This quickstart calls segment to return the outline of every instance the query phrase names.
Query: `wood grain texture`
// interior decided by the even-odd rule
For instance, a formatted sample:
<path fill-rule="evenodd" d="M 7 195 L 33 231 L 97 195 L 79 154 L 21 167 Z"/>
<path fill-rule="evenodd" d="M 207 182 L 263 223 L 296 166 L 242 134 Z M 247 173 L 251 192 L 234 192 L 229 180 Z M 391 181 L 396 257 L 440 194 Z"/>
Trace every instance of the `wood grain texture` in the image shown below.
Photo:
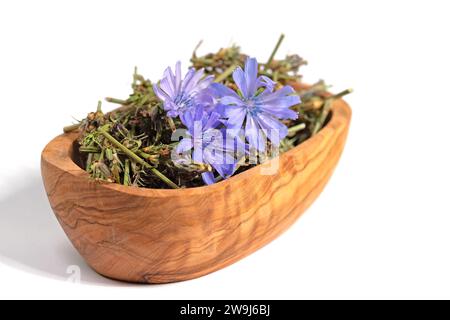
<path fill-rule="evenodd" d="M 72 161 L 72 146 L 77 134 L 66 134 L 53 139 L 42 153 L 42 175 L 49 200 L 58 220 L 75 247 L 93 269 L 106 277 L 130 282 L 153 283 L 168 283 L 196 278 L 225 267 L 250 254 L 271 241 L 288 228 L 311 204 L 321 192 L 334 170 L 344 146 L 351 117 L 351 110 L 343 100 L 338 100 L 333 103 L 331 120 L 318 134 L 301 145 L 279 156 L 279 170 L 273 175 L 261 175 L 261 165 L 229 179 L 210 186 L 189 189 L 171 190 L 142 189 L 92 181 L 87 174 Z"/>

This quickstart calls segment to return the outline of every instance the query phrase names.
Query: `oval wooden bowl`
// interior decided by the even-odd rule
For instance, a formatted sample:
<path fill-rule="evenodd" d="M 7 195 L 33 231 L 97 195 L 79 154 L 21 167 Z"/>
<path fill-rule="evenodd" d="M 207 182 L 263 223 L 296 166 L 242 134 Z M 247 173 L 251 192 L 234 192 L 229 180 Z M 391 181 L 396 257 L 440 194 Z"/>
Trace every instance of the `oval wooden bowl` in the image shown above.
<path fill-rule="evenodd" d="M 73 146 L 76 134 L 61 135 L 49 143 L 42 153 L 42 175 L 49 200 L 59 222 L 74 246 L 94 270 L 107 277 L 124 281 L 146 283 L 168 283 L 196 278 L 223 268 L 245 257 L 271 241 L 288 228 L 311 204 L 321 192 L 331 175 L 343 150 L 351 117 L 351 110 L 343 100 L 336 100 L 332 107 L 332 116 L 327 125 L 314 137 L 279 157 L 279 168 L 274 175 L 262 175 L 264 167 L 258 166 L 226 180 L 210 186 L 175 190 L 145 189 L 95 182 L 72 160 Z"/>

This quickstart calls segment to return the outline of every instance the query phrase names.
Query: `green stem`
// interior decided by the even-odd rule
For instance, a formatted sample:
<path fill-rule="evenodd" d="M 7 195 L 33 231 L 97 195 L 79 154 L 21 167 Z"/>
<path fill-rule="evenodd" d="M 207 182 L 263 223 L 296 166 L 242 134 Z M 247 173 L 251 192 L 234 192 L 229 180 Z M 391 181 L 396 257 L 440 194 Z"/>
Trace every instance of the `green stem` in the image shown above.
<path fill-rule="evenodd" d="M 79 124 L 75 124 L 67 126 L 63 128 L 64 133 L 70 133 L 77 130 L 81 125 L 81 123 L 77 123 Z"/>
<path fill-rule="evenodd" d="M 125 186 L 129 186 L 131 185 L 130 168 L 130 160 L 128 159 L 125 160 L 124 169 L 124 178 L 123 183 Z"/>
<path fill-rule="evenodd" d="M 332 96 L 326 98 L 323 106 L 322 111 L 314 126 L 312 133 L 312 135 L 314 135 L 318 133 L 323 126 L 331 109 L 331 107 L 334 101 L 343 97 L 353 92 L 353 89 L 347 89 L 345 90 Z"/>
<path fill-rule="evenodd" d="M 99 113 L 103 114 L 102 109 L 102 101 L 98 101 L 97 109 L 97 113 Z"/>
<path fill-rule="evenodd" d="M 321 113 L 319 117 L 315 123 L 312 133 L 312 137 L 313 136 L 319 132 L 319 131 L 323 126 L 329 113 L 334 100 L 335 99 L 326 99 Z"/>
<path fill-rule="evenodd" d="M 284 34 L 281 34 L 276 45 L 271 54 L 264 68 L 265 70 L 269 67 L 275 56 L 285 36 Z"/>
<path fill-rule="evenodd" d="M 353 92 L 353 89 L 349 88 L 351 89 L 347 89 L 337 94 L 330 97 L 329 99 L 333 99 L 334 100 L 339 99 Z"/>
<path fill-rule="evenodd" d="M 173 119 L 171 117 L 167 117 L 167 119 L 169 126 L 173 133 L 174 132 L 177 130 L 177 129 Z"/>
<path fill-rule="evenodd" d="M 86 163 L 86 171 L 90 172 L 88 171 L 90 171 L 90 167 L 92 163 L 93 157 L 93 153 L 89 153 Z"/>
<path fill-rule="evenodd" d="M 126 100 L 118 99 L 110 97 L 108 97 L 104 99 L 107 100 L 105 101 L 112 103 L 123 105 L 127 105 L 128 103 L 128 101 Z"/>
<path fill-rule="evenodd" d="M 137 163 L 148 169 L 165 183 L 169 186 L 174 189 L 178 189 L 180 187 L 174 183 L 157 169 L 153 167 L 138 156 L 122 144 L 107 132 L 104 128 L 100 128 L 99 131 L 102 135 L 118 148 L 123 152 L 130 158 Z"/>
<path fill-rule="evenodd" d="M 79 151 L 85 153 L 100 153 L 101 151 L 101 149 L 96 147 L 90 147 L 80 146 Z"/>
<path fill-rule="evenodd" d="M 273 81 L 278 82 L 279 77 L 279 73 L 278 71 L 274 71 L 273 74 Z"/>
<path fill-rule="evenodd" d="M 233 64 L 228 68 L 221 74 L 216 77 L 215 82 L 218 83 L 222 82 L 223 81 L 229 77 L 234 71 L 238 66 L 237 64 Z"/>
<path fill-rule="evenodd" d="M 134 69 L 133 80 L 132 87 L 135 88 L 137 84 L 138 70 L 137 66 L 136 65 Z"/>
<path fill-rule="evenodd" d="M 306 124 L 304 123 L 300 123 L 300 124 L 293 126 L 288 129 L 288 135 L 292 135 L 298 132 L 299 131 L 304 130 L 306 128 Z"/>
<path fill-rule="evenodd" d="M 199 42 L 194 49 L 192 56 L 193 59 L 196 59 L 197 57 L 197 55 L 196 54 L 198 49 L 199 49 L 203 42 L 203 40 L 200 40 Z"/>

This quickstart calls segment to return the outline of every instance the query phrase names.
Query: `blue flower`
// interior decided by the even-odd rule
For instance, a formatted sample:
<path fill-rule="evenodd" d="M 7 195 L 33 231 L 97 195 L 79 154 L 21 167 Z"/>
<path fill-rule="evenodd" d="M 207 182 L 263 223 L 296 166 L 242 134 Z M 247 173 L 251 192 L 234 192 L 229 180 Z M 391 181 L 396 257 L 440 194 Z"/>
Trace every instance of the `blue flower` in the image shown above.
<path fill-rule="evenodd" d="M 178 144 L 176 151 L 180 154 L 184 153 L 193 149 L 192 156 L 192 160 L 196 163 L 208 164 L 217 171 L 220 176 L 225 179 L 230 177 L 236 171 L 237 167 L 245 152 L 245 145 L 239 137 L 231 136 L 223 129 L 220 130 L 216 128 L 221 125 L 220 114 L 216 112 L 207 113 L 202 107 L 197 107 L 194 112 L 186 112 L 185 117 L 188 135 Z M 213 172 L 206 172 L 201 175 L 206 184 L 211 184 L 215 182 L 215 178 Z"/>
<path fill-rule="evenodd" d="M 263 76 L 258 77 L 258 64 L 256 59 L 252 58 L 248 58 L 245 65 L 245 71 L 240 67 L 235 70 L 233 74 L 234 81 L 239 89 L 238 93 L 221 84 L 215 83 L 211 85 L 220 103 L 226 105 L 224 109 L 224 115 L 227 120 L 225 124 L 230 129 L 241 129 L 245 120 L 245 135 L 250 147 L 261 151 L 265 151 L 267 137 L 273 144 L 278 145 L 280 141 L 286 137 L 288 133 L 288 127 L 278 120 L 283 119 L 298 119 L 298 114 L 289 108 L 300 103 L 300 97 L 292 94 L 296 91 L 290 86 L 285 86 L 278 90 L 274 91 L 276 83 L 267 77 Z"/>
<path fill-rule="evenodd" d="M 212 82 L 214 78 L 213 76 L 204 77 L 204 70 L 202 69 L 197 71 L 193 68 L 190 68 L 183 80 L 181 74 L 181 63 L 177 61 L 175 69 L 175 75 L 170 67 L 165 70 L 163 77 L 158 85 L 154 84 L 153 87 L 154 91 L 158 98 L 164 102 L 164 108 L 168 116 L 174 118 L 179 116 L 182 122 L 185 123 L 185 114 L 198 106 L 209 107 L 213 102 L 211 95 L 206 92 L 206 90 Z"/>

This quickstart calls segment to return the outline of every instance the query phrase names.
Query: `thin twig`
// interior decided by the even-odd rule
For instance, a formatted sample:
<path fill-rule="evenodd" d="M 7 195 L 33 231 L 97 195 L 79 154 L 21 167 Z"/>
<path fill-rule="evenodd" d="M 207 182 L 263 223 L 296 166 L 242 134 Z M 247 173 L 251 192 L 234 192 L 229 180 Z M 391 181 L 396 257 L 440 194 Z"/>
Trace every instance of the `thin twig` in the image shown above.
<path fill-rule="evenodd" d="M 171 132 L 175 132 L 177 129 L 174 121 L 171 117 L 167 117 L 168 124 L 170 128 L 173 131 Z"/>
<path fill-rule="evenodd" d="M 98 101 L 97 109 L 97 113 L 99 114 L 103 114 L 102 109 L 102 101 Z"/>
<path fill-rule="evenodd" d="M 285 36 L 284 34 L 281 34 L 276 45 L 271 54 L 267 62 L 264 67 L 264 71 L 265 70 L 269 67 L 275 56 Z"/>
<path fill-rule="evenodd" d="M 110 97 L 106 97 L 105 100 L 108 102 L 122 105 L 126 105 L 130 103 L 126 100 L 118 99 Z"/>
<path fill-rule="evenodd" d="M 289 136 L 294 134 L 298 132 L 299 131 L 304 130 L 306 128 L 306 124 L 304 123 L 300 123 L 300 124 L 293 126 L 288 129 L 288 134 Z"/>
<path fill-rule="evenodd" d="M 338 99 L 339 99 L 353 92 L 353 89 L 349 88 L 350 89 L 347 89 L 337 94 L 330 97 L 330 98 L 335 100 Z"/>
<path fill-rule="evenodd" d="M 64 133 L 70 133 L 77 130 L 81 126 L 81 122 L 77 124 L 74 124 L 67 126 L 63 128 Z"/>
<path fill-rule="evenodd" d="M 204 40 L 200 40 L 199 42 L 194 49 L 192 56 L 193 58 L 197 58 L 197 57 L 196 53 L 200 46 L 202 45 L 203 41 Z"/>
<path fill-rule="evenodd" d="M 331 109 L 331 107 L 334 101 L 341 98 L 346 95 L 354 91 L 351 89 L 347 89 L 335 95 L 326 98 L 323 106 L 322 111 L 313 128 L 312 133 L 313 136 L 318 133 L 323 126 L 324 126 L 326 120 Z"/>
<path fill-rule="evenodd" d="M 312 131 L 312 136 L 313 136 L 319 132 L 320 130 L 324 125 L 327 117 L 329 113 L 334 100 L 332 99 L 326 99 L 324 104 L 320 115 L 316 121 L 314 125 L 314 127 Z"/>
<path fill-rule="evenodd" d="M 130 160 L 128 159 L 125 160 L 124 168 L 124 172 L 123 185 L 128 186 L 132 185 L 131 184 L 130 169 Z"/>
<path fill-rule="evenodd" d="M 233 64 L 223 72 L 223 73 L 216 77 L 215 82 L 218 83 L 222 82 L 223 81 L 229 77 L 234 71 L 238 66 L 237 64 Z"/>

